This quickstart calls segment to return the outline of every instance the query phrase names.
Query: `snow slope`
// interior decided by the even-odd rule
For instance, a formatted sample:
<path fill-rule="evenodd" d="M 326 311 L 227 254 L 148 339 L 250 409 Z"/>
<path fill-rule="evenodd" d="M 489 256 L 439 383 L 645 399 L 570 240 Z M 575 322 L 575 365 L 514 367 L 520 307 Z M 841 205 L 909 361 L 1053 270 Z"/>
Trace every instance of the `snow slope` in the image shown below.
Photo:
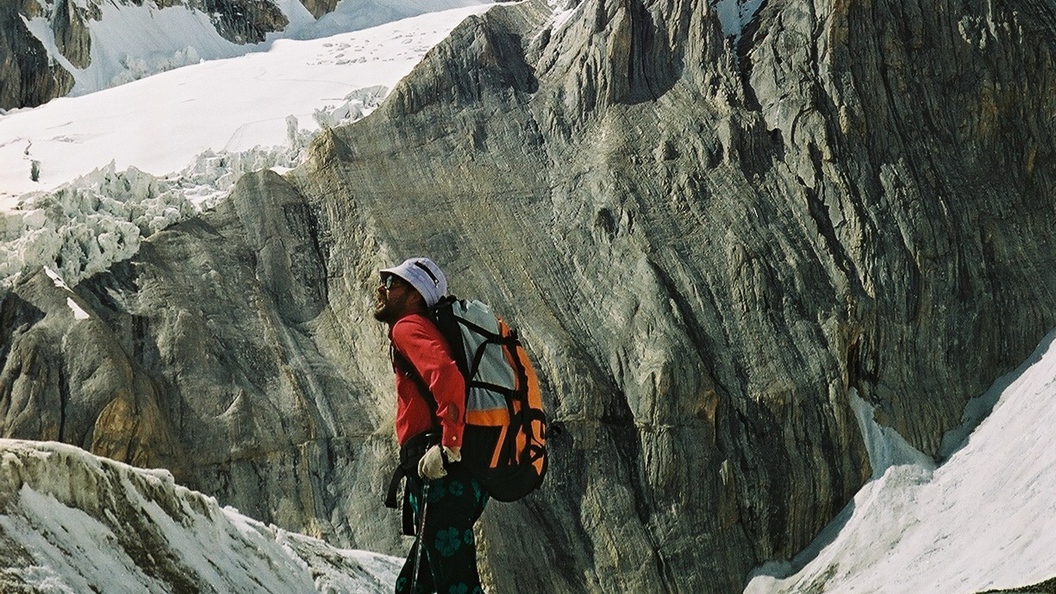
<path fill-rule="evenodd" d="M 13 111 L 0 117 L 0 210 L 10 210 L 23 193 L 53 189 L 114 161 L 119 171 L 132 166 L 154 175 L 166 175 L 188 167 L 201 152 L 240 152 L 254 148 L 289 145 L 291 125 L 298 132 L 311 132 L 354 115 L 363 116 L 384 93 L 377 87 L 391 88 L 437 43 L 467 16 L 485 11 L 489 5 L 480 5 L 428 14 L 371 28 L 309 41 L 276 40 L 268 50 L 228 59 L 203 62 L 83 96 L 59 98 L 37 108 Z M 38 162 L 38 181 L 31 180 L 31 164 Z"/>
<path fill-rule="evenodd" d="M 176 68 L 197 63 L 269 50 L 275 41 L 281 39 L 315 39 L 378 26 L 389 22 L 429 13 L 481 4 L 484 0 L 340 0 L 333 11 L 316 20 L 298 0 L 270 0 L 288 20 L 285 30 L 269 33 L 261 43 L 238 44 L 221 37 L 213 24 L 211 15 L 181 4 L 160 7 L 152 2 L 134 4 L 127 1 L 94 2 L 100 18 L 87 20 L 90 42 L 90 64 L 84 69 L 77 68 L 58 50 L 48 17 L 55 0 L 41 2 L 45 15 L 25 20 L 28 29 L 43 45 L 49 57 L 73 75 L 75 83 L 70 96 L 84 95 Z M 87 0 L 82 0 L 76 3 L 83 6 Z"/>
<path fill-rule="evenodd" d="M 1043 341 L 1032 358 L 1007 377 L 999 379 L 982 401 L 997 399 L 995 407 L 946 462 L 934 470 L 928 461 L 905 454 L 907 446 L 890 430 L 880 430 L 868 415 L 862 420 L 877 474 L 808 549 L 790 564 L 774 564 L 761 568 L 748 585 L 746 594 L 815 592 L 836 593 L 930 593 L 957 594 L 1023 587 L 1056 577 L 1056 449 L 1052 446 L 1056 427 L 1056 330 Z"/>
<path fill-rule="evenodd" d="M 214 499 L 176 485 L 168 471 L 139 469 L 98 457 L 66 444 L 0 440 L 0 551 L 0 591 L 27 591 L 61 593 L 102 592 L 109 594 L 164 593 L 178 591 L 291 594 L 324 592 L 389 593 L 402 565 L 401 559 L 359 551 L 336 549 L 319 540 L 281 530 L 245 517 L 232 508 L 219 506 Z"/>
<path fill-rule="evenodd" d="M 188 66 L 87 95 L 57 99 L 40 107 L 0 115 L 0 281 L 9 280 L 27 265 L 54 266 L 71 285 L 135 253 L 142 238 L 193 215 L 226 193 L 244 171 L 292 168 L 301 162 L 303 150 L 321 129 L 353 121 L 371 112 L 401 78 L 410 72 L 423 56 L 465 18 L 488 10 L 487 3 L 392 22 L 373 28 L 309 41 L 277 40 L 269 51 Z"/>

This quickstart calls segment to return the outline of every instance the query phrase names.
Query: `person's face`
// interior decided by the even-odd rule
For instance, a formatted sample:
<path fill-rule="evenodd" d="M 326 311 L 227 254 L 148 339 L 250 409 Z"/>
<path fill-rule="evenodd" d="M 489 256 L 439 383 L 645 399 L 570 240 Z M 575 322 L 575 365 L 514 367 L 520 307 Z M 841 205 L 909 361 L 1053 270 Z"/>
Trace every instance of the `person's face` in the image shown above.
<path fill-rule="evenodd" d="M 417 291 L 408 283 L 402 279 L 392 274 L 384 274 L 376 292 L 376 303 L 374 313 L 375 320 L 391 323 L 397 320 L 413 306 Z"/>

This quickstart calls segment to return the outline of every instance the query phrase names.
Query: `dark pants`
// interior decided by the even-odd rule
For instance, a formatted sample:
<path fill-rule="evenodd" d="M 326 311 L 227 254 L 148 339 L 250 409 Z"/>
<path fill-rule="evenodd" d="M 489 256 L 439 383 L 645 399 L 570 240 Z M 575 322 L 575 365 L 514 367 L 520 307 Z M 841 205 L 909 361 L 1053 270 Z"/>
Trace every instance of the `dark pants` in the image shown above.
<path fill-rule="evenodd" d="M 456 466 L 443 478 L 430 481 L 425 509 L 425 526 L 413 545 L 395 587 L 396 594 L 482 594 L 476 559 L 476 549 L 473 525 L 480 516 L 489 498 L 476 480 Z M 422 497 L 422 479 L 408 477 L 406 488 L 410 490 L 410 501 L 414 514 L 415 525 L 421 527 Z M 411 581 L 420 547 L 424 550 L 419 562 L 419 572 L 412 592 Z"/>

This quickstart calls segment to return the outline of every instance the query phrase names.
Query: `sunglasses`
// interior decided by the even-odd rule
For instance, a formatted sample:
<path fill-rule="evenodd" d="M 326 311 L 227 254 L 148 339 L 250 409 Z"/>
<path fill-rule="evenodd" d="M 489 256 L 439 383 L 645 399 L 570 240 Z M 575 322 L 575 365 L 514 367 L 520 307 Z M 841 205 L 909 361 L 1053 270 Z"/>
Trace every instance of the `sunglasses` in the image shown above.
<path fill-rule="evenodd" d="M 385 290 L 388 291 L 396 284 L 397 277 L 392 274 L 388 274 L 383 276 L 382 281 L 382 285 Z"/>

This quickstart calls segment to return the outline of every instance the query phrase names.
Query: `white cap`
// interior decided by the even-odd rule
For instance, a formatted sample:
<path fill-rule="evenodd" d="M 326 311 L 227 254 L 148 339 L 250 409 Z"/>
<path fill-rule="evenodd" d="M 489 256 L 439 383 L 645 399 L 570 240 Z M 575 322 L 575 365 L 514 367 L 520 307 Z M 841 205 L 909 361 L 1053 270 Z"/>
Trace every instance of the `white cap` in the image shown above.
<path fill-rule="evenodd" d="M 431 307 L 437 303 L 441 297 L 447 294 L 447 283 L 446 278 L 438 266 L 428 258 L 420 257 L 414 257 L 406 260 L 397 266 L 381 270 L 380 273 L 390 273 L 408 282 L 423 296 L 427 307 Z"/>

